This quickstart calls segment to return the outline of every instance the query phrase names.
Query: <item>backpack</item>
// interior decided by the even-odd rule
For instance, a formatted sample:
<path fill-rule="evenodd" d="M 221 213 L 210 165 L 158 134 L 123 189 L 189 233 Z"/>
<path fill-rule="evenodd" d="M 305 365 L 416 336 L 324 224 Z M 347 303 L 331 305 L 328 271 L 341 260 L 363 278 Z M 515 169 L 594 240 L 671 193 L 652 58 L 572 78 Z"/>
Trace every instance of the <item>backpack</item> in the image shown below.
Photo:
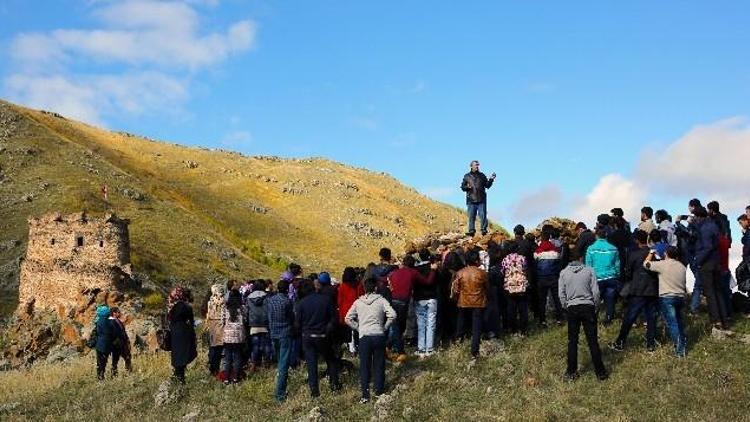
<path fill-rule="evenodd" d="M 750 265 L 745 261 L 740 263 L 735 272 L 738 290 L 744 293 L 750 292 Z"/>

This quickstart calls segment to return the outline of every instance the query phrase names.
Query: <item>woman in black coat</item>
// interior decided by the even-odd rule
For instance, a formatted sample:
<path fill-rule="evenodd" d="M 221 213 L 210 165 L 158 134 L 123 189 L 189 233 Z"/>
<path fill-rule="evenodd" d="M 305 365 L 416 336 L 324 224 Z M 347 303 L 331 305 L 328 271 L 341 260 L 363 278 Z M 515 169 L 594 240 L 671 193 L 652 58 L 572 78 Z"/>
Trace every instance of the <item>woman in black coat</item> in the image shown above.
<path fill-rule="evenodd" d="M 194 325 L 194 315 L 190 302 L 192 298 L 189 290 L 177 286 L 170 294 L 168 302 L 168 318 L 171 336 L 171 361 L 174 371 L 174 377 L 181 383 L 185 384 L 185 369 L 197 356 L 197 352 L 196 335 Z"/>

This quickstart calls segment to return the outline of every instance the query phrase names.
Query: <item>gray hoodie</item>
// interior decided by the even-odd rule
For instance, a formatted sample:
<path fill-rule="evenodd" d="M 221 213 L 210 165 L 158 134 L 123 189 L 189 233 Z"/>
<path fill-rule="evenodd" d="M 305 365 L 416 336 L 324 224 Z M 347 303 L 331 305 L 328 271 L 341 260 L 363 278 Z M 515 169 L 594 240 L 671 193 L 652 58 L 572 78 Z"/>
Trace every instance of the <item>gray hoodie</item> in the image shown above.
<path fill-rule="evenodd" d="M 353 329 L 358 331 L 360 337 L 369 336 L 377 336 L 384 335 L 386 331 L 396 319 L 396 313 L 389 303 L 381 295 L 374 293 L 369 293 L 357 299 L 348 312 L 345 318 L 345 322 Z"/>
<path fill-rule="evenodd" d="M 560 300 L 564 308 L 576 305 L 590 305 L 597 306 L 599 302 L 599 290 L 595 273 L 592 268 L 584 265 L 579 261 L 573 261 L 560 273 L 558 290 Z"/>

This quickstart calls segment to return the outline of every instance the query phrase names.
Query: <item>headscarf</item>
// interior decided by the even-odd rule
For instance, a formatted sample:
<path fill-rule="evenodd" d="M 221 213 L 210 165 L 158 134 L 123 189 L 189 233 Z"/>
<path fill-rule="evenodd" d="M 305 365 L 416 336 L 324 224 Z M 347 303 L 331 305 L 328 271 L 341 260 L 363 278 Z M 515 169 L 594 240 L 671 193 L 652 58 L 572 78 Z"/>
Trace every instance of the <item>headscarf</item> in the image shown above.
<path fill-rule="evenodd" d="M 294 276 L 290 271 L 285 271 L 281 276 L 280 280 L 290 281 L 294 280 L 295 277 Z"/>
<path fill-rule="evenodd" d="M 167 303 L 168 307 L 168 311 L 171 311 L 173 307 L 177 302 L 181 301 L 186 302 L 187 300 L 184 289 L 180 286 L 176 286 L 170 293 L 168 297 Z"/>
<path fill-rule="evenodd" d="M 218 283 L 211 286 L 211 296 L 208 302 L 207 313 L 207 318 L 216 319 L 221 319 L 222 312 L 225 305 L 225 287 L 222 283 Z"/>
<path fill-rule="evenodd" d="M 96 324 L 99 320 L 104 319 L 108 319 L 110 316 L 110 308 L 106 305 L 101 305 L 96 308 L 95 314 L 96 312 L 96 315 L 94 323 Z"/>

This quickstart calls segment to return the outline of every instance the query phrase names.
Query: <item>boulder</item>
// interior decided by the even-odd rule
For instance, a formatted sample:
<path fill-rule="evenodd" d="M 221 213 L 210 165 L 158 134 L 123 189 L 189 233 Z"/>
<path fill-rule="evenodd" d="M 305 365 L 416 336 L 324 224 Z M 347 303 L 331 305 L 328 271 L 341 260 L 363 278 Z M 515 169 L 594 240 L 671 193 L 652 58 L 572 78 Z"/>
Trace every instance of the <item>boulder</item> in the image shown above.
<path fill-rule="evenodd" d="M 80 356 L 79 351 L 75 348 L 67 346 L 62 345 L 58 345 L 50 349 L 50 350 L 45 361 L 49 364 L 54 363 L 71 361 L 71 360 Z"/>

